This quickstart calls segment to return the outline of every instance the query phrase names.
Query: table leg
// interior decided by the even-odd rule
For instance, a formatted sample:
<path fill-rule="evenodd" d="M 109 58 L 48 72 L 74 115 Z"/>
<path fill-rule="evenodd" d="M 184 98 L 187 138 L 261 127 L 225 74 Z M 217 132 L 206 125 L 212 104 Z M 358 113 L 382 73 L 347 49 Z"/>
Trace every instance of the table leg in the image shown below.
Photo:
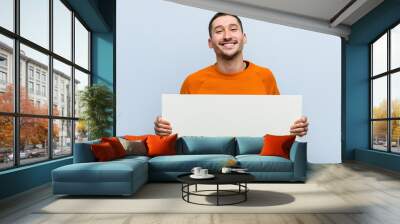
<path fill-rule="evenodd" d="M 217 184 L 217 206 L 219 206 L 219 184 Z"/>
<path fill-rule="evenodd" d="M 188 190 L 187 197 L 187 201 L 190 202 L 189 198 L 190 192 L 190 184 L 188 184 L 187 187 L 187 192 Z"/>
<path fill-rule="evenodd" d="M 247 185 L 247 181 L 245 184 L 245 201 L 247 201 L 247 191 L 248 193 Z"/>
<path fill-rule="evenodd" d="M 197 189 L 197 184 L 195 184 L 195 192 L 199 191 Z"/>

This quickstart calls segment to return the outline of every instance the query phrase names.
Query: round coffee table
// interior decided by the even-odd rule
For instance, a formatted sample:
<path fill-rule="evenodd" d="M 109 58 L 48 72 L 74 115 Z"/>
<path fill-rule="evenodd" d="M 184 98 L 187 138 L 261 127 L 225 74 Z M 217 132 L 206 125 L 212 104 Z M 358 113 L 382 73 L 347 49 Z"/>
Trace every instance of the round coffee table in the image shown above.
<path fill-rule="evenodd" d="M 182 194 L 182 199 L 187 202 L 190 203 L 202 205 L 217 205 L 217 206 L 238 204 L 247 200 L 247 193 L 249 190 L 246 184 L 255 180 L 255 177 L 253 175 L 246 173 L 231 173 L 225 174 L 219 173 L 213 174 L 215 177 L 211 179 L 194 179 L 190 177 L 191 173 L 186 174 L 178 175 L 177 180 L 181 182 L 183 187 L 181 188 Z M 190 200 L 190 196 L 194 196 L 216 197 L 216 204 L 207 204 L 197 203 Z M 231 197 L 234 196 L 241 196 L 239 200 L 229 203 L 220 203 L 221 197 Z M 196 186 L 200 184 L 201 185 L 216 185 L 216 190 L 198 190 Z M 220 185 L 234 185 L 238 186 L 237 190 L 228 190 L 220 189 Z M 190 191 L 190 186 L 195 185 L 195 191 Z M 215 194 L 206 194 L 204 193 L 215 192 Z"/>

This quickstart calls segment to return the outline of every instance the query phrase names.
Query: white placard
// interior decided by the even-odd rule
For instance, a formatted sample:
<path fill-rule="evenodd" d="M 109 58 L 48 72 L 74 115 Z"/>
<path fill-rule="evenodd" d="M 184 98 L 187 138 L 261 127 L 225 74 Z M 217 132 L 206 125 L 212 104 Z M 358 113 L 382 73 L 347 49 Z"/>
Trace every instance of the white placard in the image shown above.
<path fill-rule="evenodd" d="M 162 94 L 162 117 L 170 122 L 174 133 L 178 133 L 181 136 L 262 136 L 266 134 L 281 135 L 285 135 L 289 134 L 290 127 L 296 119 L 300 118 L 302 114 L 302 96 L 298 95 L 204 95 L 196 94 L 192 95 L 186 94 Z"/>

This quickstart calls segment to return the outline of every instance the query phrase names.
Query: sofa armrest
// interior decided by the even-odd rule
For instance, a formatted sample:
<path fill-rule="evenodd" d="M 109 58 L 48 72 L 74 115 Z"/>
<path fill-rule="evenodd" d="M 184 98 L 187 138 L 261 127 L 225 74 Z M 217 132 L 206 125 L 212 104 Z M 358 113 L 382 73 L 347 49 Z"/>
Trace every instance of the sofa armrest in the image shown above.
<path fill-rule="evenodd" d="M 295 182 L 296 181 L 304 181 L 306 180 L 307 166 L 307 143 L 305 142 L 299 142 L 295 141 L 292 146 L 290 152 L 290 159 L 293 163 L 294 169 L 293 173 Z"/>
<path fill-rule="evenodd" d="M 73 163 L 78 163 L 95 162 L 96 160 L 91 150 L 91 146 L 92 144 L 96 144 L 100 142 L 99 140 L 93 140 L 95 141 L 91 141 L 79 143 L 75 143 L 74 146 L 73 159 Z"/>

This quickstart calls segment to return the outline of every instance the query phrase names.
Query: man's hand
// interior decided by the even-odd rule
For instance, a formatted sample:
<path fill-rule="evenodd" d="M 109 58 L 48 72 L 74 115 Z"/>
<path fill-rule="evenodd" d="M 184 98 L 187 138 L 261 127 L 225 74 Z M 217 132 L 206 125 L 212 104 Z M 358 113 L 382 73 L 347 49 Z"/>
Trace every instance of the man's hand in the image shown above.
<path fill-rule="evenodd" d="M 169 122 L 161 118 L 161 116 L 157 116 L 155 121 L 154 122 L 154 129 L 156 134 L 162 136 L 170 135 L 172 132 L 172 128 Z"/>
<path fill-rule="evenodd" d="M 306 135 L 308 131 L 308 126 L 309 124 L 307 120 L 307 117 L 303 116 L 302 117 L 295 121 L 293 125 L 290 128 L 290 133 L 297 136 L 301 137 Z"/>

